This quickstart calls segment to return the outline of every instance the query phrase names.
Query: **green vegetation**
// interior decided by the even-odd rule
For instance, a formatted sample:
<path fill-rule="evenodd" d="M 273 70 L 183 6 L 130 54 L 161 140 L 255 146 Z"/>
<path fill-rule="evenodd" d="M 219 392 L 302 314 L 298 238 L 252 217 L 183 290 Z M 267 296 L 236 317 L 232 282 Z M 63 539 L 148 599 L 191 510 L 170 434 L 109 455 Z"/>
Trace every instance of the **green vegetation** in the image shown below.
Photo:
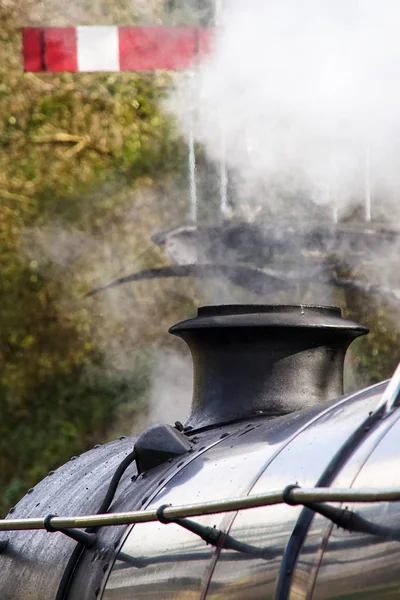
<path fill-rule="evenodd" d="M 93 286 L 139 266 L 162 264 L 162 260 L 153 250 L 136 259 L 149 244 L 150 234 L 183 211 L 176 201 L 170 207 L 162 192 L 172 179 L 179 184 L 186 151 L 158 106 L 169 81 L 168 77 L 138 76 L 129 74 L 95 75 L 68 74 L 40 75 L 22 73 L 20 27 L 34 4 L 25 3 L 0 3 L 0 55 L 2 59 L 0 69 L 0 397 L 0 510 L 1 514 L 50 469 L 109 436 L 118 417 L 129 409 L 131 425 L 136 411 L 142 408 L 148 386 L 147 350 L 159 341 L 158 330 L 174 321 L 185 297 L 183 286 L 165 286 L 149 301 L 147 288 L 137 289 L 135 300 L 127 295 L 124 307 L 108 306 L 105 299 L 84 300 L 84 294 Z M 131 330 L 127 331 L 127 315 L 131 315 Z M 158 314 L 155 324 L 149 326 L 150 318 Z"/>

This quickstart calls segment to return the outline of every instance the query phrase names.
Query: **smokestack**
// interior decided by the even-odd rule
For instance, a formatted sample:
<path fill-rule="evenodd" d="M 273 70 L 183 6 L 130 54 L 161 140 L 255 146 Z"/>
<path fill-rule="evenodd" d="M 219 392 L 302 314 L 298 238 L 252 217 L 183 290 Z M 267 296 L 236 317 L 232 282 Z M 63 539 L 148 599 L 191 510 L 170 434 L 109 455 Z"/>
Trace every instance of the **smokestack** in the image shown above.
<path fill-rule="evenodd" d="M 368 329 L 356 323 L 343 319 L 339 308 L 311 306 L 226 305 L 199 308 L 197 317 L 177 324 L 170 329 L 170 333 L 182 338 L 187 344 L 192 354 L 194 369 L 194 387 L 191 411 L 185 427 L 190 428 L 199 428 L 261 415 L 277 416 L 319 404 L 343 394 L 343 369 L 345 354 L 349 345 L 355 338 L 368 333 Z"/>

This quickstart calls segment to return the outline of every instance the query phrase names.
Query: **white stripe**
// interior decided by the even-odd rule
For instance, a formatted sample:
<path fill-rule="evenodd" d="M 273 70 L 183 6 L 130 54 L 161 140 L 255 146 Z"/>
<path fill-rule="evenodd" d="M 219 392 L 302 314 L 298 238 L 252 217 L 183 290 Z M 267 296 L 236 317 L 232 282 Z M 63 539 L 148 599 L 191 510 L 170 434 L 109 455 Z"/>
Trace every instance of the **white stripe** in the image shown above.
<path fill-rule="evenodd" d="M 78 71 L 92 72 L 101 71 L 120 71 L 119 58 L 119 38 L 117 26 L 77 26 L 77 53 Z"/>

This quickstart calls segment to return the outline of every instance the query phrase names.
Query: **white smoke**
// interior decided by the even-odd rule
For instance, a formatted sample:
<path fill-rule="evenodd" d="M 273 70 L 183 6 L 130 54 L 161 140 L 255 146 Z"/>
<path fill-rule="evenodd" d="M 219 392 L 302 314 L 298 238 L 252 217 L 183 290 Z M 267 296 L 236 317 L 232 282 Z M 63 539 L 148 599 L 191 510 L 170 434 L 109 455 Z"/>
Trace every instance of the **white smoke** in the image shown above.
<path fill-rule="evenodd" d="M 274 210 L 278 199 L 306 196 L 318 204 L 325 203 L 336 207 L 340 216 L 348 208 L 363 202 L 367 187 L 371 186 L 375 202 L 375 217 L 382 217 L 382 195 L 386 200 L 385 208 L 393 210 L 393 199 L 400 190 L 397 162 L 400 148 L 400 37 L 398 33 L 400 6 L 397 0 L 270 0 L 229 0 L 224 4 L 213 50 L 191 79 L 183 78 L 170 103 L 185 134 L 193 127 L 197 141 L 203 143 L 210 158 L 225 161 L 237 173 L 239 193 L 244 202 L 255 198 Z"/>
<path fill-rule="evenodd" d="M 160 423 L 173 424 L 177 421 L 184 422 L 189 415 L 192 396 L 193 382 L 193 377 L 191 359 L 188 352 L 181 354 L 172 349 L 160 348 L 153 353 L 151 364 L 151 385 L 147 410 L 148 414 L 135 422 L 134 433 L 139 433 L 146 427 Z"/>

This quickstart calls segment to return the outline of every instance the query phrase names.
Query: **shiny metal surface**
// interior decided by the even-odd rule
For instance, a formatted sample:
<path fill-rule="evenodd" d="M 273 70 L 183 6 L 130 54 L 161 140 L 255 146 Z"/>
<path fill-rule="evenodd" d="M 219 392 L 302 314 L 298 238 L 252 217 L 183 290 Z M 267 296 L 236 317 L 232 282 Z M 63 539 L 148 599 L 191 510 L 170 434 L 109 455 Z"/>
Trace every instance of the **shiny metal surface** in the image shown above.
<path fill-rule="evenodd" d="M 299 513 L 300 507 L 279 506 L 253 509 L 236 513 L 201 517 L 194 520 L 228 531 L 233 538 L 259 548 L 269 548 L 266 558 L 258 553 L 257 557 L 232 550 L 214 549 L 197 537 L 176 525 L 147 524 L 137 525 L 131 529 L 107 580 L 102 597 L 105 600 L 137 600 L 154 597 L 170 600 L 180 598 L 255 598 L 272 598 L 283 552 Z M 384 385 L 318 410 L 300 412 L 267 422 L 261 421 L 246 432 L 242 430 L 196 458 L 170 481 L 151 503 L 149 508 L 169 503 L 178 504 L 213 500 L 250 493 L 258 494 L 282 488 L 291 481 L 303 486 L 313 486 L 338 448 L 379 403 Z"/>
<path fill-rule="evenodd" d="M 186 456 L 180 456 L 164 464 L 152 469 L 147 473 L 140 475 L 133 481 L 129 480 L 130 485 L 124 490 L 119 487 L 109 512 L 117 513 L 129 510 L 138 510 L 146 506 L 180 470 L 186 467 L 195 458 L 216 444 L 220 443 L 221 439 L 227 439 L 232 432 L 225 427 L 209 431 L 204 431 L 190 437 L 196 451 L 188 452 Z M 113 563 L 119 546 L 128 528 L 123 525 L 121 533 L 121 527 L 101 527 L 97 533 L 98 541 L 97 548 L 86 550 L 79 560 L 69 587 L 67 596 L 64 600 L 93 600 L 94 591 L 98 593 L 108 565 Z M 96 569 L 101 571 L 101 577 L 97 579 L 93 575 Z M 111 540 L 109 535 L 116 530 Z M 234 431 L 239 429 L 237 425 Z M 242 424 L 241 428 L 247 426 Z"/>
<path fill-rule="evenodd" d="M 382 404 L 385 408 L 385 414 L 388 414 L 394 409 L 400 398 L 400 363 L 399 363 L 383 395 L 382 400 Z"/>
<path fill-rule="evenodd" d="M 200 596 L 204 571 L 212 556 L 213 550 L 193 535 L 172 524 L 166 526 L 151 524 L 134 527 L 122 548 L 123 554 L 132 558 L 145 557 L 149 566 L 139 569 L 128 564 L 126 560 L 117 562 L 109 579 L 104 598 L 137 598 L 146 597 L 148 588 L 162 590 L 162 598 L 174 598 L 182 592 L 182 577 L 185 582 L 184 587 L 187 598 Z M 184 470 L 174 477 L 150 506 L 159 506 L 166 503 L 186 503 L 184 502 L 222 499 L 234 494 L 247 493 L 253 479 L 258 473 L 260 463 L 264 454 L 272 454 L 274 450 L 273 446 L 268 447 L 256 434 L 266 425 L 262 422 L 246 433 L 242 430 L 197 458 Z M 203 524 L 220 527 L 223 514 L 195 519 Z"/>
<path fill-rule="evenodd" d="M 315 515 L 299 556 L 296 565 L 292 580 L 292 585 L 289 600 L 297 600 L 311 598 L 318 569 L 328 538 L 333 528 L 333 524 L 319 515 Z M 387 434 L 400 418 L 400 413 L 398 412 L 389 419 L 383 419 L 375 430 L 368 436 L 363 444 L 359 447 L 333 482 L 330 489 L 338 489 L 344 486 L 352 486 L 364 465 L 371 455 Z M 351 535 L 346 533 L 347 538 Z"/>
<path fill-rule="evenodd" d="M 112 477 L 121 461 L 130 453 L 136 438 L 126 438 L 96 448 L 71 460 L 46 478 L 21 500 L 8 517 L 23 518 L 36 517 L 40 521 L 49 514 L 70 515 L 77 516 L 96 512 L 103 500 Z M 13 531 L 0 533 L 0 542 L 5 539 L 9 540 L 6 550 L 0 555 L 0 600 L 59 600 L 58 593 L 77 547 L 77 543 L 60 533 L 48 533 L 44 531 Z M 105 567 L 114 560 L 117 549 L 127 526 L 103 527 L 97 533 L 98 540 L 96 546 L 78 553 L 74 566 L 74 576 L 69 581 L 68 590 L 61 596 L 62 600 L 92 600 L 104 577 Z M 166 482 L 194 457 L 192 452 L 187 457 L 179 458 L 160 467 L 152 469 L 145 477 L 140 476 L 133 482 L 130 477 L 138 475 L 134 463 L 127 470 L 118 486 L 117 492 L 110 508 L 110 512 L 121 512 L 139 510 L 144 504 L 146 498 L 152 498 L 162 487 L 161 481 Z M 197 434 L 192 440 L 195 446 L 206 449 L 219 441 L 221 436 L 227 434 L 227 430 L 222 428 Z"/>
<path fill-rule="evenodd" d="M 348 533 L 332 527 L 322 521 L 319 526 L 324 540 L 319 552 L 320 562 L 312 595 L 308 596 L 316 599 L 355 600 L 361 599 L 392 600 L 400 598 L 400 587 L 399 566 L 400 546 L 399 542 L 361 534 Z M 399 454 L 400 424 L 397 412 L 392 417 L 391 427 L 366 461 L 354 482 L 354 488 L 358 489 L 367 482 L 377 488 L 399 480 L 400 465 Z M 382 503 L 374 506 L 364 506 L 360 504 L 348 505 L 352 510 L 376 523 L 400 529 L 400 503 Z"/>
<path fill-rule="evenodd" d="M 229 530 L 230 534 L 244 542 L 259 546 L 272 548 L 276 554 L 276 558 L 270 561 L 257 559 L 240 562 L 240 568 L 224 559 L 231 551 L 223 550 L 217 563 L 210 582 L 207 598 L 230 598 L 234 588 L 242 589 L 242 593 L 236 592 L 235 598 L 248 598 L 249 583 L 245 586 L 244 581 L 251 581 L 251 598 L 255 600 L 273 598 L 285 548 L 301 511 L 301 507 L 280 506 L 263 508 L 239 513 Z M 290 479 L 302 486 L 310 486 L 315 484 L 329 462 L 354 429 L 358 426 L 380 402 L 381 389 L 374 392 L 359 396 L 323 414 L 302 431 L 277 455 L 272 463 L 266 468 L 253 488 L 251 493 L 260 493 Z M 223 581 L 230 581 L 231 590 L 223 590 Z"/>
<path fill-rule="evenodd" d="M 180 503 L 224 498 L 233 494 L 244 494 L 248 492 L 252 484 L 258 477 L 265 460 L 271 459 L 275 454 L 299 428 L 306 426 L 310 418 L 310 414 L 298 414 L 271 421 L 261 420 L 246 428 L 236 425 L 236 433 L 225 439 L 194 460 L 168 483 L 150 506 L 159 506 L 166 503 Z M 104 598 L 130 598 L 132 594 L 139 598 L 142 590 L 146 596 L 146 589 L 139 583 L 151 573 L 150 577 L 155 586 L 163 590 L 164 598 L 173 598 L 181 592 L 181 587 L 176 588 L 175 584 L 190 571 L 192 580 L 191 589 L 196 591 L 198 597 L 201 592 L 203 575 L 212 555 L 212 549 L 208 548 L 203 541 L 190 535 L 173 525 L 164 526 L 165 537 L 161 537 L 155 545 L 150 536 L 155 530 L 149 525 L 143 525 L 132 529 L 122 549 L 125 556 L 138 557 L 146 556 L 149 562 L 157 562 L 157 568 L 147 567 L 147 575 L 144 568 L 140 572 L 123 561 L 117 561 L 107 585 Z M 192 554 L 188 557 L 184 548 L 179 547 L 180 540 L 187 540 L 201 551 L 194 560 Z M 200 522 L 220 526 L 224 515 L 219 515 L 209 521 L 205 518 Z M 265 430 L 269 431 L 269 441 L 265 442 Z M 168 587 L 167 581 L 171 582 L 171 591 Z M 177 544 L 179 552 L 175 553 Z"/>

